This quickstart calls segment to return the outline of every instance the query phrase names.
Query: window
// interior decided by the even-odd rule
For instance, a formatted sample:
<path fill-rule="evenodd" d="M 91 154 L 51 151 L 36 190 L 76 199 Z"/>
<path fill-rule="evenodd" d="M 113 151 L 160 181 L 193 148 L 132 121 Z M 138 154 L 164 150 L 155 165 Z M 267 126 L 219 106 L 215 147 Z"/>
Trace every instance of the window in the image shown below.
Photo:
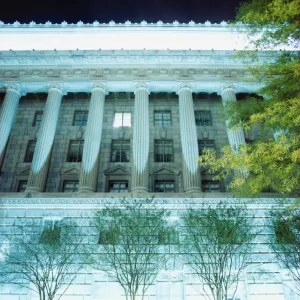
<path fill-rule="evenodd" d="M 49 244 L 60 243 L 61 231 L 61 220 L 55 220 L 44 220 L 44 225 L 43 230 L 40 237 L 40 243 L 47 244 Z"/>
<path fill-rule="evenodd" d="M 172 229 L 165 232 L 159 232 L 158 234 L 157 241 L 158 239 L 158 244 L 163 245 L 168 245 L 177 244 L 180 242 L 179 233 L 177 230 L 173 229 Z"/>
<path fill-rule="evenodd" d="M 73 126 L 86 126 L 88 117 L 88 111 L 75 111 L 74 113 Z"/>
<path fill-rule="evenodd" d="M 109 181 L 109 187 L 108 191 L 114 193 L 128 192 L 128 181 Z"/>
<path fill-rule="evenodd" d="M 167 127 L 171 126 L 171 111 L 154 111 L 154 126 L 161 127 Z"/>
<path fill-rule="evenodd" d="M 211 118 L 211 112 L 209 111 L 195 111 L 195 118 L 196 126 L 210 126 L 212 125 Z"/>
<path fill-rule="evenodd" d="M 99 235 L 99 239 L 98 242 L 100 245 L 115 244 L 117 243 L 117 239 L 116 236 L 115 236 L 111 233 L 107 231 L 101 231 Z"/>
<path fill-rule="evenodd" d="M 33 158 L 35 148 L 36 144 L 36 140 L 32 140 L 30 141 L 29 141 L 27 146 L 26 153 L 24 158 L 24 162 L 31 163 Z"/>
<path fill-rule="evenodd" d="M 208 192 L 220 191 L 220 182 L 216 181 L 208 180 L 203 180 L 202 183 L 202 190 Z"/>
<path fill-rule="evenodd" d="M 27 187 L 27 180 L 20 180 L 18 184 L 17 192 L 25 192 L 25 191 Z"/>
<path fill-rule="evenodd" d="M 67 193 L 77 192 L 78 188 L 79 182 L 78 180 L 72 180 L 74 181 L 68 180 L 63 182 L 63 187 L 62 192 Z"/>
<path fill-rule="evenodd" d="M 157 162 L 172 162 L 173 160 L 173 144 L 171 140 L 156 140 L 154 144 L 154 161 Z"/>
<path fill-rule="evenodd" d="M 279 244 L 291 244 L 293 245 L 298 244 L 298 239 L 297 237 L 300 232 L 300 216 L 298 215 L 294 215 L 290 217 L 286 217 L 279 219 L 279 218 L 274 221 L 274 222 L 276 241 Z"/>
<path fill-rule="evenodd" d="M 84 140 L 71 140 L 70 142 L 69 149 L 68 153 L 67 162 L 80 162 L 82 161 L 82 157 L 84 142 Z"/>
<path fill-rule="evenodd" d="M 198 145 L 199 155 L 202 155 L 203 154 L 203 150 L 206 149 L 214 149 L 214 140 L 198 140 Z"/>
<path fill-rule="evenodd" d="M 168 180 L 170 181 L 166 181 L 158 180 L 156 182 L 155 180 L 154 191 L 155 192 L 162 192 L 166 193 L 171 192 L 175 192 L 174 185 L 174 181 Z"/>
<path fill-rule="evenodd" d="M 34 120 L 32 125 L 33 127 L 40 126 L 42 119 L 43 115 L 43 111 L 36 111 L 35 113 Z"/>
<path fill-rule="evenodd" d="M 130 141 L 128 140 L 114 140 L 112 141 L 111 156 L 111 162 L 129 162 L 130 156 Z"/>
<path fill-rule="evenodd" d="M 131 127 L 131 113 L 121 112 L 116 112 L 114 116 L 114 120 L 113 127 L 117 128 L 118 127 Z"/>

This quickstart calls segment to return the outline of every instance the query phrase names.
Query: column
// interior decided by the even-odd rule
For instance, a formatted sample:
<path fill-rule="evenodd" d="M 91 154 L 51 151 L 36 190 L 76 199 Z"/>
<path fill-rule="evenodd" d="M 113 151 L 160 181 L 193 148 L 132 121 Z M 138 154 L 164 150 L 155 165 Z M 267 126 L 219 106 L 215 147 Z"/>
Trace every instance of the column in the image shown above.
<path fill-rule="evenodd" d="M 5 96 L 4 101 L 1 108 L 0 117 L 0 159 L 2 156 L 9 137 L 13 124 L 16 113 L 21 96 L 25 95 L 26 94 L 19 84 L 10 84 L 12 85 L 8 85 Z"/>
<path fill-rule="evenodd" d="M 226 120 L 226 124 L 227 132 L 229 143 L 231 147 L 234 152 L 238 152 L 239 146 L 241 145 L 246 145 L 244 133 L 242 126 L 235 126 L 235 128 L 229 128 L 228 124 L 229 124 L 230 120 Z M 232 102 L 237 102 L 233 84 L 223 84 L 221 87 L 221 93 L 222 101 L 224 106 L 229 103 Z"/>
<path fill-rule="evenodd" d="M 62 97 L 66 94 L 63 85 L 59 84 L 51 84 L 49 87 L 48 95 L 44 111 L 43 117 L 38 134 L 36 145 L 33 158 L 27 186 L 26 192 L 43 192 L 45 187 L 51 155 L 51 152 L 56 130 Z"/>
<path fill-rule="evenodd" d="M 132 181 L 132 192 L 142 193 L 144 192 L 148 192 L 148 182 L 149 172 L 148 168 L 149 148 L 149 95 L 150 93 L 148 85 L 145 83 L 141 82 L 137 84 L 135 91 L 134 117 L 133 136 L 133 158 Z"/>
<path fill-rule="evenodd" d="M 183 157 L 183 175 L 184 191 L 190 193 L 197 193 L 201 192 L 201 179 L 198 160 L 199 158 L 197 135 L 193 102 L 192 93 L 192 89 L 190 85 L 191 84 L 183 83 L 179 87 L 177 93 L 179 97 L 179 104 L 180 126 L 181 142 Z"/>
<path fill-rule="evenodd" d="M 99 162 L 99 156 L 101 140 L 102 133 L 103 117 L 104 111 L 105 97 L 108 93 L 108 91 L 105 84 L 99 83 L 101 84 L 94 84 L 91 93 L 91 99 L 85 135 L 82 164 L 79 185 L 79 192 L 96 192 L 98 170 Z"/>

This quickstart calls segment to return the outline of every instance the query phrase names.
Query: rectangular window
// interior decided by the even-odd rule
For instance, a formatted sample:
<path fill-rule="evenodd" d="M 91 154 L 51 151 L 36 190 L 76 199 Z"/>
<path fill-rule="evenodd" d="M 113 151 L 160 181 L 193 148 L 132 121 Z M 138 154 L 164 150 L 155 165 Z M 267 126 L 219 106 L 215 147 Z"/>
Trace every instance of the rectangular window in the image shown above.
<path fill-rule="evenodd" d="M 109 181 L 109 187 L 108 191 L 114 193 L 128 192 L 128 181 Z"/>
<path fill-rule="evenodd" d="M 195 118 L 196 126 L 210 126 L 212 125 L 211 116 L 211 112 L 209 111 L 195 111 Z"/>
<path fill-rule="evenodd" d="M 34 120 L 32 125 L 33 127 L 40 126 L 40 124 L 42 120 L 43 115 L 43 111 L 36 111 L 35 113 Z"/>
<path fill-rule="evenodd" d="M 172 140 L 155 140 L 154 147 L 154 161 L 157 162 L 172 162 L 173 160 L 173 144 Z"/>
<path fill-rule="evenodd" d="M 61 231 L 61 220 L 44 220 L 44 223 L 43 230 L 40 237 L 40 243 L 47 244 L 60 243 Z"/>
<path fill-rule="evenodd" d="M 161 127 L 167 127 L 171 126 L 171 111 L 154 111 L 154 126 Z"/>
<path fill-rule="evenodd" d="M 101 245 L 116 244 L 117 240 L 114 236 L 114 235 L 107 231 L 101 231 L 99 235 L 99 238 L 98 243 Z"/>
<path fill-rule="evenodd" d="M 24 159 L 24 162 L 31 163 L 33 158 L 35 148 L 36 144 L 36 140 L 30 140 L 28 143 Z"/>
<path fill-rule="evenodd" d="M 202 155 L 203 153 L 204 149 L 214 149 L 214 140 L 198 140 L 198 145 L 199 155 Z"/>
<path fill-rule="evenodd" d="M 72 180 L 74 181 L 69 180 L 68 181 L 64 181 L 63 183 L 63 187 L 62 192 L 67 193 L 77 192 L 78 190 L 79 181 L 77 180 Z"/>
<path fill-rule="evenodd" d="M 123 112 L 116 112 L 114 116 L 114 120 L 113 127 L 117 128 L 118 127 L 131 127 L 131 113 Z"/>
<path fill-rule="evenodd" d="M 203 180 L 202 183 L 202 190 L 206 192 L 215 192 L 215 191 L 219 192 L 220 190 L 220 182 L 216 181 L 208 180 Z"/>
<path fill-rule="evenodd" d="M 88 111 L 75 111 L 74 113 L 73 126 L 86 126 L 88 117 Z"/>
<path fill-rule="evenodd" d="M 174 181 L 171 180 L 167 181 L 156 180 L 155 182 L 154 191 L 155 192 L 161 192 L 166 193 L 175 192 L 174 185 Z"/>
<path fill-rule="evenodd" d="M 25 192 L 25 190 L 27 187 L 27 180 L 20 180 L 18 184 L 17 192 Z"/>
<path fill-rule="evenodd" d="M 82 161 L 82 157 L 84 142 L 84 140 L 71 140 L 69 145 L 69 149 L 68 153 L 67 162 L 80 162 Z"/>
<path fill-rule="evenodd" d="M 130 158 L 130 141 L 128 140 L 114 140 L 112 141 L 111 156 L 111 162 L 129 162 Z"/>

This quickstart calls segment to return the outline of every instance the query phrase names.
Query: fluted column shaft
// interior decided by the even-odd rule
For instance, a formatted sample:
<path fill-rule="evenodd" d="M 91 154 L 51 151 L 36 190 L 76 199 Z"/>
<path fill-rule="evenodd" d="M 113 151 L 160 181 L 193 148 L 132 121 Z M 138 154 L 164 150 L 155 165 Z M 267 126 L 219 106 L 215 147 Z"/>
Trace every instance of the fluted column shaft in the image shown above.
<path fill-rule="evenodd" d="M 246 144 L 244 132 L 242 126 L 239 126 L 232 129 L 228 127 L 230 120 L 226 120 L 226 124 L 227 132 L 229 143 L 233 151 L 237 152 L 240 146 Z M 237 102 L 236 97 L 234 89 L 232 86 L 224 86 L 222 90 L 221 97 L 222 95 L 222 101 L 224 106 L 229 103 L 232 102 Z"/>
<path fill-rule="evenodd" d="M 20 87 L 16 85 L 12 85 L 7 87 L 6 93 L 3 104 L 2 105 L 0 115 L 0 158 L 1 158 L 8 140 L 13 124 L 20 99 L 22 95 L 22 91 Z"/>
<path fill-rule="evenodd" d="M 132 181 L 132 192 L 137 192 L 139 193 L 148 191 L 148 187 L 149 173 L 148 169 L 149 147 L 149 95 L 150 93 L 147 85 L 143 83 L 139 83 L 136 88 L 135 93 L 134 115 L 133 138 L 133 158 Z"/>
<path fill-rule="evenodd" d="M 177 93 L 179 96 L 179 104 L 180 126 L 181 142 L 183 157 L 183 174 L 184 190 L 185 192 L 194 193 L 201 192 L 201 182 L 198 159 L 199 159 L 199 153 L 198 148 L 197 135 L 194 112 L 192 93 L 191 87 L 188 85 L 181 85 Z"/>
<path fill-rule="evenodd" d="M 79 192 L 94 192 L 96 191 L 100 148 L 102 132 L 105 97 L 107 90 L 104 85 L 98 85 L 93 87 L 91 95 L 91 99 L 86 129 L 83 153 L 82 165 L 79 184 Z"/>
<path fill-rule="evenodd" d="M 29 177 L 26 192 L 43 192 L 45 187 L 48 171 L 52 148 L 56 130 L 62 97 L 64 94 L 63 86 L 59 85 L 51 85 L 49 89 L 48 95 L 44 111 L 43 117 L 38 134 L 36 145 L 33 158 Z"/>

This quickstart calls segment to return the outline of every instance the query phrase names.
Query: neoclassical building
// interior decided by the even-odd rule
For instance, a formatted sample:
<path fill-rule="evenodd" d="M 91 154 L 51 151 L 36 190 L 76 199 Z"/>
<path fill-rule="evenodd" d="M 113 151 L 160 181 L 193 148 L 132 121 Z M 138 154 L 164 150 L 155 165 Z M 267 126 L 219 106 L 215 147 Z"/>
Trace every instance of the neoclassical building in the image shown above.
<path fill-rule="evenodd" d="M 255 93 L 260 84 L 254 80 L 243 63 L 236 59 L 236 50 L 242 50 L 250 47 L 244 34 L 223 22 L 219 24 L 173 23 L 148 23 L 144 21 L 139 24 L 127 22 L 121 25 L 112 21 L 107 24 L 98 23 L 56 24 L 47 23 L 41 24 L 0 23 L 0 223 L 4 229 L 18 225 L 19 221 L 33 218 L 44 219 L 72 216 L 83 224 L 91 211 L 101 208 L 107 201 L 117 201 L 124 197 L 154 197 L 175 212 L 194 201 L 208 205 L 222 201 L 247 204 L 249 209 L 257 212 L 257 222 L 263 222 L 264 212 L 277 203 L 272 194 L 265 193 L 260 199 L 233 199 L 226 189 L 226 183 L 216 181 L 211 173 L 197 162 L 204 148 L 214 148 L 219 154 L 223 146 L 230 144 L 233 149 L 256 138 L 256 131 L 244 133 L 242 129 L 229 129 L 224 117 L 223 104 L 232 101 L 241 101 L 248 94 Z M 234 299 L 245 300 L 287 300 L 298 299 L 282 282 L 285 277 L 268 257 L 269 250 L 263 242 L 256 253 L 260 264 L 267 262 L 272 280 L 253 281 L 250 275 L 245 281 L 244 287 Z M 124 299 L 114 293 L 113 283 L 103 275 L 92 271 L 82 274 L 62 299 Z M 183 278 L 184 270 L 161 276 L 146 299 L 181 299 L 190 300 L 198 298 L 197 294 Z M 36 299 L 37 295 L 25 289 L 6 287 L 0 290 L 0 299 Z M 259 52 L 259 62 L 271 62 L 274 58 L 274 52 Z"/>

